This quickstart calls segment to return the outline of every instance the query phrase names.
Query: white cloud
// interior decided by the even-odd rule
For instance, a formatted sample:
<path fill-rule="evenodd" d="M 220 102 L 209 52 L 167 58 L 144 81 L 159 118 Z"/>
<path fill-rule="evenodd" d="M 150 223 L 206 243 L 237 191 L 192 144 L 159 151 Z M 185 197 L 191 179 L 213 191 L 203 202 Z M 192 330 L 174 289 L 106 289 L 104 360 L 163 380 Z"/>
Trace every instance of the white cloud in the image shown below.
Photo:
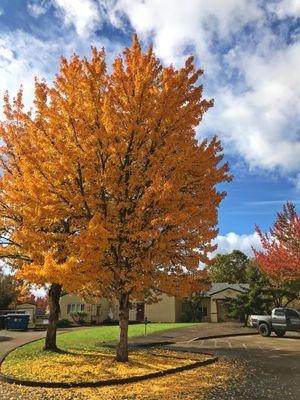
<path fill-rule="evenodd" d="M 81 37 L 89 37 L 93 32 L 101 27 L 102 22 L 102 18 L 100 10 L 97 3 L 92 0 L 53 0 L 53 4 L 59 12 L 64 22 L 64 24 L 68 26 L 73 25 L 76 30 L 77 34 Z"/>
<path fill-rule="evenodd" d="M 297 173 L 296 176 L 295 176 L 290 179 L 294 185 L 297 191 L 300 193 L 300 173 Z M 296 203 L 297 205 L 297 202 Z"/>
<path fill-rule="evenodd" d="M 281 206 L 287 202 L 290 202 L 294 204 L 300 204 L 300 200 L 280 199 L 282 200 L 271 200 L 255 201 L 247 202 L 247 205 L 254 206 L 271 206 L 276 205 Z M 300 173 L 299 175 L 299 181 L 300 179 Z"/>
<path fill-rule="evenodd" d="M 278 18 L 283 19 L 287 17 L 299 18 L 300 14 L 300 0 L 282 0 L 282 1 L 269 5 L 269 9 L 277 14 Z"/>
<path fill-rule="evenodd" d="M 4 275 L 8 275 L 11 274 L 12 270 L 11 272 L 11 268 L 6 265 L 3 261 L 4 260 L 0 260 L 0 271 L 3 272 Z"/>
<path fill-rule="evenodd" d="M 44 2 L 40 3 L 40 4 L 36 2 L 32 2 L 27 4 L 27 9 L 28 11 L 32 16 L 37 18 L 38 17 L 46 13 L 48 9 L 48 5 L 47 7 Z"/>
<path fill-rule="evenodd" d="M 173 0 L 170 4 L 170 0 L 121 0 L 106 2 L 108 15 L 112 24 L 120 28 L 123 24 L 123 15 L 128 18 L 132 26 L 140 36 L 153 42 L 156 53 L 165 63 L 181 62 L 183 58 L 183 50 L 188 46 L 193 46 L 201 59 L 212 68 L 216 66 L 213 54 L 209 50 L 209 46 L 213 40 L 215 32 L 225 38 L 229 38 L 230 34 L 239 30 L 244 24 L 257 19 L 262 15 L 260 8 L 253 1 L 241 0 L 189 0 L 188 4 L 181 0 Z"/>
<path fill-rule="evenodd" d="M 33 93 L 34 81 L 34 76 L 41 76 L 49 79 L 50 71 L 50 67 L 54 68 L 58 66 L 59 61 L 57 57 L 58 45 L 54 43 L 45 43 L 22 31 L 14 31 L 16 32 L 3 34 L 0 39 L 0 55 L 1 63 L 0 86 L 0 97 L 2 101 L 5 90 L 9 90 L 12 95 L 16 94 L 22 84 L 24 91 L 24 101 L 27 105 L 31 103 Z"/>
<path fill-rule="evenodd" d="M 251 168 L 268 171 L 276 170 L 292 178 L 299 170 L 300 148 L 299 134 L 300 114 L 300 43 L 295 42 L 287 45 L 280 35 L 272 31 L 269 17 L 264 9 L 262 2 L 245 0 L 190 0 L 187 4 L 181 0 L 173 0 L 171 4 L 168 0 L 113 0 L 105 2 L 107 9 L 107 15 L 113 25 L 119 28 L 127 29 L 126 18 L 144 41 L 153 43 L 156 54 L 166 63 L 181 64 L 188 51 L 196 54 L 206 74 L 205 88 L 211 97 L 215 97 L 215 107 L 205 115 L 202 131 L 218 133 L 226 146 L 225 151 L 240 154 Z M 279 17 L 286 15 L 298 15 L 299 0 L 284 0 L 280 2 L 269 2 L 268 7 L 274 6 Z M 241 81 L 240 86 L 230 80 L 233 74 Z M 252 25 L 253 32 L 247 36 L 244 30 Z"/>
<path fill-rule="evenodd" d="M 33 293 L 36 298 L 44 298 L 47 294 L 47 290 L 44 288 L 33 288 L 31 291 L 32 295 Z"/>
<path fill-rule="evenodd" d="M 252 247 L 260 250 L 261 246 L 258 234 L 255 232 L 251 234 L 246 235 L 246 234 L 239 235 L 233 232 L 231 232 L 225 235 L 218 235 L 215 242 L 219 245 L 215 253 L 229 253 L 236 249 L 241 251 L 250 257 L 254 256 L 253 255 Z"/>
<path fill-rule="evenodd" d="M 50 85 L 59 69 L 60 55 L 68 57 L 75 53 L 82 55 L 90 56 L 90 46 L 93 45 L 99 48 L 106 47 L 108 55 L 108 62 L 111 62 L 110 58 L 120 52 L 120 44 L 109 41 L 103 38 L 91 37 L 88 42 L 83 38 L 74 37 L 74 35 L 66 33 L 63 37 L 51 36 L 51 32 L 49 32 L 49 39 L 45 41 L 37 38 L 32 35 L 21 30 L 1 34 L 0 40 L 0 62 L 1 66 L 0 83 L 0 116 L 2 113 L 2 101 L 5 91 L 8 90 L 11 96 L 15 96 L 22 84 L 23 87 L 25 108 L 29 108 L 32 104 L 34 89 L 34 77 L 45 78 Z"/>
<path fill-rule="evenodd" d="M 248 163 L 253 168 L 262 168 L 266 170 L 271 170 L 278 168 L 285 173 L 298 170 L 300 157 L 299 125 L 300 121 L 300 74 L 298 73 L 300 65 L 300 43 L 296 43 L 286 48 L 275 51 L 269 56 L 262 56 L 242 51 L 235 56 L 234 66 L 238 67 L 245 78 L 248 90 L 239 94 L 234 94 L 231 88 L 221 88 L 216 95 L 216 108 L 208 115 L 207 122 L 209 128 L 219 131 L 224 140 L 230 144 Z"/>

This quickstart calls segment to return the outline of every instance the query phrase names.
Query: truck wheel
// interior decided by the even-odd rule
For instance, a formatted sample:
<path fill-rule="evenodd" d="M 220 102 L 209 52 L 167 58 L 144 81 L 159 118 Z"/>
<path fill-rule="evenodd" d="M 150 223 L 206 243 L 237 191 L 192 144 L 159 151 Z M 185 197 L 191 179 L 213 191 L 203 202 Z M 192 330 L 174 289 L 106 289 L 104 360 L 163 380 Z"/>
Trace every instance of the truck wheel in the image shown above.
<path fill-rule="evenodd" d="M 261 323 L 259 326 L 259 332 L 261 336 L 266 337 L 270 336 L 271 334 L 271 330 L 268 324 L 265 323 Z"/>
<path fill-rule="evenodd" d="M 279 337 L 283 337 L 285 335 L 286 331 L 282 330 L 274 330 L 275 334 Z"/>

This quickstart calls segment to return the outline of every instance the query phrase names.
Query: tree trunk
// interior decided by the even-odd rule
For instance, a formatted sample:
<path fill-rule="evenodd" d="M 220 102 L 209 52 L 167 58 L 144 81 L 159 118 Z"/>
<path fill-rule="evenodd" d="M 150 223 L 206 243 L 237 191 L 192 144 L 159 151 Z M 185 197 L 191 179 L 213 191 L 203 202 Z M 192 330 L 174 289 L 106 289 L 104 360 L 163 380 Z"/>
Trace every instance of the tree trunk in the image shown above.
<path fill-rule="evenodd" d="M 128 331 L 129 309 L 129 296 L 127 295 L 122 294 L 120 297 L 119 304 L 119 318 L 120 336 L 118 345 L 116 351 L 116 360 L 119 362 L 124 362 L 128 361 Z"/>
<path fill-rule="evenodd" d="M 45 343 L 43 350 L 48 351 L 58 351 L 56 343 L 57 320 L 59 319 L 60 307 L 59 303 L 62 286 L 58 284 L 51 284 L 49 291 L 49 322 L 46 334 Z"/>

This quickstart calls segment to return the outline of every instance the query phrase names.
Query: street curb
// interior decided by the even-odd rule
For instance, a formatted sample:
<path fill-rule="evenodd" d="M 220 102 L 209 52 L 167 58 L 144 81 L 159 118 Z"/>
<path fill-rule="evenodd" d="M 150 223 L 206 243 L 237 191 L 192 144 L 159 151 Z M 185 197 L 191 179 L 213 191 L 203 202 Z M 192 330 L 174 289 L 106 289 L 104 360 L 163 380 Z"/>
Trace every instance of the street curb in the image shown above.
<path fill-rule="evenodd" d="M 222 334 L 210 336 L 197 337 L 189 340 L 188 341 L 178 342 L 176 343 L 188 343 L 201 340 L 205 340 L 214 339 L 231 337 L 246 336 L 258 335 L 259 334 L 256 330 L 255 332 L 251 332 L 245 333 L 247 332 L 240 333 Z"/>
<path fill-rule="evenodd" d="M 218 357 L 213 357 L 203 361 L 197 361 L 191 364 L 183 366 L 172 368 L 167 370 L 154 372 L 149 374 L 131 377 L 120 379 L 113 379 L 91 382 L 47 382 L 37 381 L 23 380 L 8 376 L 0 373 L 0 381 L 5 382 L 11 384 L 16 384 L 24 386 L 36 387 L 53 388 L 77 388 L 100 387 L 116 385 L 120 385 L 137 382 L 141 381 L 160 377 L 176 373 L 191 370 L 203 366 L 209 365 L 214 363 L 218 361 Z M 12 350 L 3 357 L 0 363 L 1 365 L 5 358 Z"/>

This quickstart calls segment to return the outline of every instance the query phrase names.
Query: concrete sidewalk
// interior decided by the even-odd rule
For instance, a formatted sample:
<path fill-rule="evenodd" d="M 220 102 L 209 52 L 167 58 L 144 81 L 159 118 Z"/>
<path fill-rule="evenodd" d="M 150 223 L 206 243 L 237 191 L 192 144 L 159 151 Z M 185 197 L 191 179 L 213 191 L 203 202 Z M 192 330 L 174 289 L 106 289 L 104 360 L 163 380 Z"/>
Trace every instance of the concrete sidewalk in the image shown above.
<path fill-rule="evenodd" d="M 46 334 L 46 330 L 40 331 L 32 331 L 30 330 L 26 332 L 22 331 L 0 330 L 0 359 L 6 353 L 20 346 L 35 340 L 44 338 Z M 70 332 L 76 330 L 85 328 L 87 327 L 77 327 L 79 328 L 59 329 L 56 334 L 61 334 L 66 332 Z"/>
<path fill-rule="evenodd" d="M 0 333 L 0 358 L 7 352 L 19 346 L 27 343 L 31 341 L 45 337 L 45 331 L 29 331 L 25 332 L 13 331 L 1 330 Z"/>

